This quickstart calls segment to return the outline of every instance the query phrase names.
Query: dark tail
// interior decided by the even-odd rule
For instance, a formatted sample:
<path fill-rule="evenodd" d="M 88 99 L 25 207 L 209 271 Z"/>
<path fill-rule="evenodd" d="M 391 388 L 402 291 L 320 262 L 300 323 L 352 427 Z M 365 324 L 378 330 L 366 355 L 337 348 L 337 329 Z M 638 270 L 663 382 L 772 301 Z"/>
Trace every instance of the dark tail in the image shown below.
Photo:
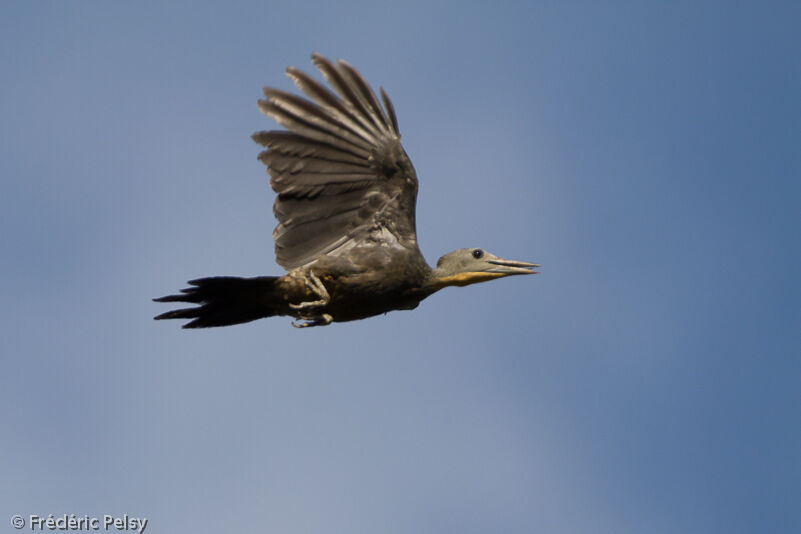
<path fill-rule="evenodd" d="M 158 315 L 153 319 L 193 319 L 182 328 L 198 328 L 234 325 L 272 316 L 278 313 L 278 297 L 275 286 L 276 277 L 241 278 L 237 277 L 212 277 L 188 281 L 192 287 L 181 290 L 181 294 L 152 299 L 157 302 L 189 302 L 200 306 L 171 311 Z"/>

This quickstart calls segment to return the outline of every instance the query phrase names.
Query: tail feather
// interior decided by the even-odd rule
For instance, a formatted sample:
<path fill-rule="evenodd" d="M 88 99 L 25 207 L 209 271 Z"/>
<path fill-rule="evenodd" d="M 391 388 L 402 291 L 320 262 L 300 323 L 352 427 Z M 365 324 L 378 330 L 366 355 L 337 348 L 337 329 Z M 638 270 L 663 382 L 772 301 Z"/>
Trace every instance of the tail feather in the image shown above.
<path fill-rule="evenodd" d="M 157 302 L 188 302 L 199 306 L 174 310 L 158 315 L 153 319 L 193 319 L 182 328 L 199 328 L 225 326 L 243 323 L 278 314 L 278 301 L 275 284 L 278 277 L 260 277 L 250 278 L 228 277 L 211 277 L 192 280 L 188 282 L 192 287 L 182 289 L 180 294 L 170 295 L 153 299 Z"/>

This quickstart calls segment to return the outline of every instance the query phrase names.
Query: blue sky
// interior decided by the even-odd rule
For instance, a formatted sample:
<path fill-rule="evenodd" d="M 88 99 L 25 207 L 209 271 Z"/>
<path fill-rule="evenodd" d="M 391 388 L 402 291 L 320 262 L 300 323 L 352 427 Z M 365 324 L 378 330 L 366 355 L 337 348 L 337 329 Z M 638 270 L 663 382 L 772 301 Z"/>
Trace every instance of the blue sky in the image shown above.
<path fill-rule="evenodd" d="M 404 533 L 475 532 L 789 533 L 801 531 L 801 286 L 797 278 L 801 257 L 801 87 L 800 4 L 731 2 L 330 3 L 204 2 L 165 3 L 13 2 L 0 7 L 1 248 L 0 521 L 17 514 L 129 515 L 149 518 L 148 532 Z M 310 51 L 347 59 L 393 98 L 406 148 L 420 176 L 417 235 L 429 264 L 451 249 L 479 246 L 504 257 L 540 262 L 543 274 L 442 291 L 413 311 L 298 332 L 284 318 L 207 331 L 189 331 L 151 319 L 166 308 L 149 301 L 201 276 L 279 274 L 272 253 L 272 194 L 250 133 L 276 126 L 255 107 L 263 85 L 291 88 L 282 71 L 289 64 L 309 70 Z"/>

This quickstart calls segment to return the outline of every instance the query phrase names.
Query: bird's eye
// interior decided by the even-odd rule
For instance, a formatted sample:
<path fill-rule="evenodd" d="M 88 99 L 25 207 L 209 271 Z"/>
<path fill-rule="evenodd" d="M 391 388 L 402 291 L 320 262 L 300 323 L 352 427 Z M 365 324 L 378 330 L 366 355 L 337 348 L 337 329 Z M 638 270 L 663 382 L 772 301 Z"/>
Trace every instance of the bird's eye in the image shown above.
<path fill-rule="evenodd" d="M 479 259 L 483 257 L 484 253 L 483 250 L 479 249 L 475 249 L 474 251 L 473 249 L 472 255 L 475 259 Z"/>

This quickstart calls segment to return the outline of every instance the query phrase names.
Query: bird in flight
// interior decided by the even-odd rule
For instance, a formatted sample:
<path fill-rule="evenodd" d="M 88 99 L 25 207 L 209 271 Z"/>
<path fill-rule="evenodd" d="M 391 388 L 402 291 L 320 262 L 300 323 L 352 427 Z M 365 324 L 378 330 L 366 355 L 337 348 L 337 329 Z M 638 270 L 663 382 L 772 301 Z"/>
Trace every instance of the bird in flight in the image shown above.
<path fill-rule="evenodd" d="M 296 327 L 309 327 L 362 319 L 395 310 L 413 310 L 426 297 L 445 287 L 467 285 L 513 275 L 534 274 L 537 264 L 503 259 L 479 248 L 463 248 L 441 256 L 433 269 L 427 264 L 419 248 L 416 235 L 415 212 L 418 182 L 412 163 L 403 148 L 395 111 L 387 94 L 380 88 L 381 103 L 356 68 L 341 59 L 334 63 L 319 54 L 312 54 L 312 59 L 334 92 L 303 72 L 290 66 L 285 73 L 308 98 L 267 87 L 258 103 L 260 110 L 286 129 L 256 132 L 251 138 L 266 148 L 258 157 L 266 166 L 272 189 L 278 194 L 272 209 L 279 223 L 273 233 L 277 262 L 288 271 L 287 275 L 246 278 L 225 276 L 194 279 L 178 294 L 153 299 L 158 302 L 183 302 L 197 305 L 160 314 L 155 319 L 188 319 L 184 329 L 234 325 L 272 316 L 292 316 Z"/>

